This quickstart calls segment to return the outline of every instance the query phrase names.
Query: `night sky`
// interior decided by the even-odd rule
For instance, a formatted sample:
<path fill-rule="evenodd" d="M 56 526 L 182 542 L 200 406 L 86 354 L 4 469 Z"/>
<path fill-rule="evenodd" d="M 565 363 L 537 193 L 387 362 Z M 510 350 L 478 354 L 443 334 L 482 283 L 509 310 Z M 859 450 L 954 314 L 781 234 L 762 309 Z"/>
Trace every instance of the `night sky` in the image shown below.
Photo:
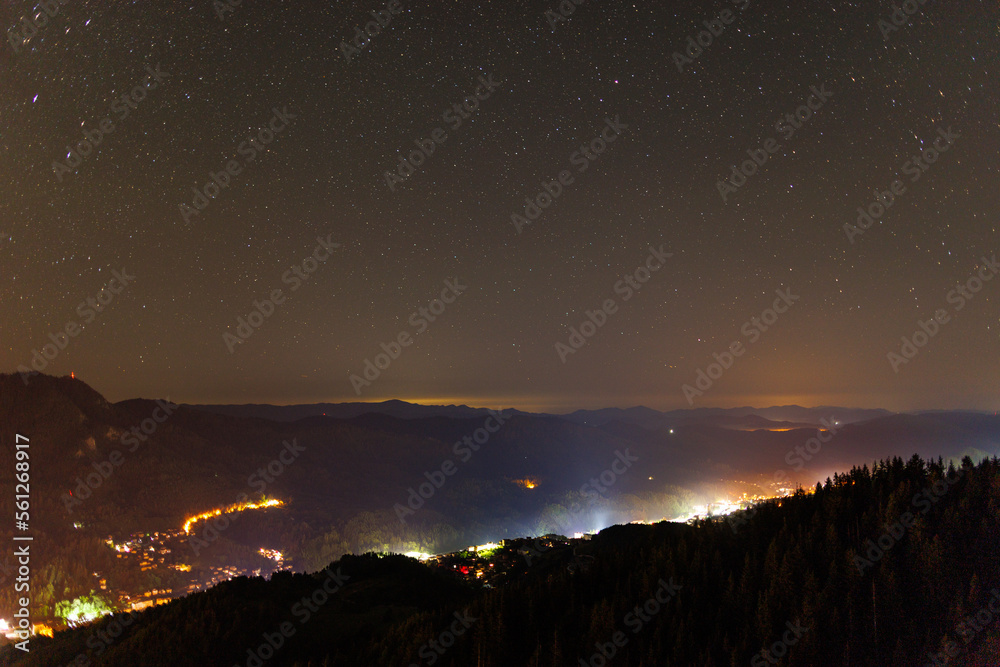
<path fill-rule="evenodd" d="M 31 3 L 4 3 L 0 16 L 9 31 L 0 53 L 0 370 L 26 368 L 52 337 L 67 344 L 44 367 L 46 374 L 75 374 L 111 399 L 166 396 L 177 402 L 304 402 L 400 399 L 551 410 L 644 404 L 656 408 L 788 404 L 878 407 L 1000 409 L 1000 284 L 988 262 L 998 251 L 1000 6 L 994 1 L 908 3 L 893 25 L 893 3 L 720 1 L 562 3 L 533 1 L 265 2 L 114 3 L 52 0 L 59 12 L 24 40 Z M 76 168 L 54 168 L 88 132 L 93 136 L 107 118 L 114 127 Z M 741 354 L 689 403 L 683 392 L 736 342 Z M 559 196 L 528 224 L 511 221 L 565 172 Z M 279 289 L 281 302 L 239 343 L 239 320 Z M 374 11 L 392 20 L 361 48 L 344 48 Z M 877 190 L 894 198 L 867 230 L 844 230 L 876 202 Z M 202 202 L 194 193 L 235 160 L 228 185 Z M 421 141 L 435 150 L 404 179 L 396 169 Z M 734 164 L 754 172 L 722 198 L 720 183 L 733 177 Z M 603 326 L 572 340 L 590 310 Z M 365 361 L 390 363 L 367 385 Z M 378 356 L 402 336 L 398 359 Z M 776 321 L 767 312 L 784 293 Z"/>

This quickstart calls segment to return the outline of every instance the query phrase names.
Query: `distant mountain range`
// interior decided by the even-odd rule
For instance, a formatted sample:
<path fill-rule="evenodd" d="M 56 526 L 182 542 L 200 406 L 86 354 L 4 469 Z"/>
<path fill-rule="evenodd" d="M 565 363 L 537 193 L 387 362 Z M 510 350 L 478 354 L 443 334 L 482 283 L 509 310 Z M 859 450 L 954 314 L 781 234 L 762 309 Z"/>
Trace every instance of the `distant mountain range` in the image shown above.
<path fill-rule="evenodd" d="M 434 417 L 446 417 L 456 419 L 472 418 L 480 416 L 485 417 L 488 413 L 488 408 L 474 408 L 466 406 L 432 406 L 410 403 L 399 400 L 390 400 L 382 402 L 360 402 L 307 404 L 280 406 L 265 404 L 213 405 L 192 404 L 188 406 L 199 410 L 243 418 L 260 418 L 284 422 L 296 421 L 307 417 L 324 416 L 339 419 L 349 419 L 368 414 L 378 414 L 403 419 L 414 419 Z M 514 410 L 504 410 L 513 414 L 525 414 Z"/>
<path fill-rule="evenodd" d="M 7 430 L 35 431 L 50 455 L 36 474 L 39 485 L 50 482 L 63 490 L 114 450 L 123 450 L 126 464 L 138 459 L 142 465 L 121 465 L 105 500 L 132 506 L 150 493 L 167 500 L 167 515 L 189 513 L 239 493 L 254 469 L 274 458 L 283 440 L 297 438 L 307 448 L 304 466 L 292 466 L 271 488 L 318 499 L 340 511 L 393 506 L 395 499 L 449 457 L 461 465 L 461 482 L 498 484 L 529 477 L 542 481 L 532 499 L 576 489 L 608 465 L 616 450 L 629 448 L 642 457 L 643 474 L 624 476 L 614 492 L 642 493 L 661 482 L 689 486 L 700 482 L 766 476 L 792 465 L 786 459 L 820 430 L 836 424 L 830 443 L 810 455 L 795 477 L 804 483 L 823 477 L 825 472 L 893 455 L 956 456 L 969 451 L 980 456 L 1000 451 L 1000 418 L 993 414 L 951 411 L 896 414 L 884 410 L 788 406 L 764 408 L 699 409 L 662 412 L 646 408 L 583 410 L 563 415 L 504 410 L 504 425 L 465 463 L 454 451 L 455 443 L 481 429 L 491 413 L 487 408 L 418 405 L 399 401 L 281 406 L 263 405 L 182 405 L 131 454 L 123 445 L 130 430 L 148 420 L 158 407 L 154 400 L 132 399 L 112 404 L 79 379 L 37 375 L 25 386 L 18 375 L 0 375 L 0 415 Z"/>
<path fill-rule="evenodd" d="M 293 406 L 177 406 L 164 418 L 163 403 L 142 398 L 110 403 L 80 379 L 37 375 L 27 385 L 15 374 L 0 377 L 0 488 L 13 488 L 15 432 L 31 438 L 32 517 L 49 554 L 39 556 L 39 568 L 50 558 L 99 560 L 107 536 L 179 529 L 186 517 L 234 503 L 240 496 L 280 498 L 283 507 L 245 520 L 246 531 L 228 531 L 203 558 L 220 559 L 270 545 L 283 550 L 297 569 L 320 566 L 345 552 L 416 550 L 437 553 L 501 538 L 558 532 L 569 535 L 635 519 L 656 520 L 687 514 L 693 506 L 743 494 L 773 495 L 778 487 L 810 486 L 840 470 L 894 456 L 977 460 L 1000 453 L 1000 416 L 962 411 L 895 414 L 880 410 L 790 406 L 767 408 L 702 409 L 660 412 L 646 408 L 591 410 L 562 415 L 502 411 L 502 425 L 489 410 L 464 406 L 422 406 L 399 401 Z M 80 483 L 100 469 L 109 474 L 81 498 Z M 0 512 L 13 517 L 13 493 L 0 495 Z M 300 452 L 280 466 L 274 462 L 293 441 Z M 5 615 L 4 601 L 13 588 L 0 589 L 0 617 Z M 0 540 L 10 539 L 10 522 L 0 525 Z M 91 581 L 70 581 L 88 591 Z"/>
<path fill-rule="evenodd" d="M 642 467 L 676 484 L 717 477 L 726 467 L 746 474 L 766 474 L 788 466 L 785 456 L 834 423 L 833 440 L 812 456 L 805 472 L 845 467 L 892 455 L 953 456 L 970 449 L 991 455 L 1000 449 L 1000 417 L 987 413 L 948 411 L 896 414 L 884 410 L 783 406 L 766 408 L 697 409 L 662 412 L 643 407 L 582 410 L 563 415 L 503 410 L 504 424 L 463 468 L 463 477 L 495 482 L 506 478 L 539 477 L 559 489 L 573 489 L 606 466 L 605 459 L 617 449 L 630 447 L 644 457 Z M 327 477 L 339 489 L 352 488 L 351 505 L 366 505 L 360 500 L 376 491 L 388 495 L 418 482 L 425 471 L 440 465 L 442 458 L 456 458 L 452 445 L 483 426 L 492 411 L 465 406 L 425 406 L 395 400 L 386 402 L 300 405 L 182 405 L 131 455 L 161 474 L 184 458 L 186 493 L 176 510 L 184 513 L 236 488 L 252 468 L 271 459 L 283 439 L 297 438 L 308 446 L 310 465 L 288 478 L 309 487 L 309 477 Z M 112 404 L 79 379 L 37 375 L 25 386 L 18 375 L 0 375 L 0 415 L 5 429 L 38 432 L 52 455 L 38 478 L 67 486 L 92 462 L 122 447 L 129 430 L 149 419 L 158 406 L 154 400 L 132 399 Z M 121 466 L 122 481 L 131 478 L 139 466 Z M 333 489 L 327 492 L 330 500 L 346 495 Z M 155 478 L 143 482 L 147 493 Z"/>
<path fill-rule="evenodd" d="M 894 414 L 883 409 L 855 409 L 823 406 L 815 408 L 806 408 L 794 405 L 763 408 L 744 407 L 732 408 L 704 408 L 677 410 L 664 412 L 645 407 L 580 410 L 567 414 L 531 413 L 510 409 L 503 411 L 518 415 L 541 414 L 561 418 L 581 425 L 598 426 L 613 422 L 623 422 L 650 428 L 667 428 L 685 424 L 704 423 L 745 430 L 754 428 L 769 429 L 818 427 L 823 419 L 833 419 L 845 424 L 865 421 Z M 263 404 L 218 405 L 192 404 L 188 407 L 210 412 L 237 417 L 263 418 L 275 421 L 296 421 L 307 417 L 324 416 L 340 419 L 349 419 L 367 414 L 378 414 L 403 419 L 438 417 L 462 419 L 488 415 L 488 409 L 460 405 L 436 406 L 408 403 L 398 399 L 381 402 L 360 402 L 305 404 L 282 406 Z"/>

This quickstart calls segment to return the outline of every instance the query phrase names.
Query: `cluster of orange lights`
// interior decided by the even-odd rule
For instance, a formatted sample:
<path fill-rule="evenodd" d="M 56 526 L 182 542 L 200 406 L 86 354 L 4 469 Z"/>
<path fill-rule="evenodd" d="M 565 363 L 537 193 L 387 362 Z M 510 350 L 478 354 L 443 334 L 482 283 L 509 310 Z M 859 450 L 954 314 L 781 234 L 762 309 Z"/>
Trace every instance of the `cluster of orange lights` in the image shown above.
<path fill-rule="evenodd" d="M 189 518 L 185 522 L 183 528 L 186 534 L 190 534 L 191 527 L 197 522 L 225 514 L 235 513 L 249 510 L 280 506 L 284 505 L 283 501 L 276 499 L 263 499 L 258 502 L 246 502 L 238 503 L 221 508 L 217 508 L 199 514 Z"/>
<path fill-rule="evenodd" d="M 521 479 L 513 480 L 514 483 L 526 489 L 535 489 L 538 485 L 538 480 L 527 478 Z"/>

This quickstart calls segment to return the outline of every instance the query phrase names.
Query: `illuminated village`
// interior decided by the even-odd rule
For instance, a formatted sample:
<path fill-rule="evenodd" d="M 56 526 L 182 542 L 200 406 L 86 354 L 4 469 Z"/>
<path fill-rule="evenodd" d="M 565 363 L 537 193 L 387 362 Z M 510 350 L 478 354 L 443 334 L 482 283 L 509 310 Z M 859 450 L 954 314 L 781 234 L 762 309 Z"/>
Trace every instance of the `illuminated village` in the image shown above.
<path fill-rule="evenodd" d="M 180 587 L 150 588 L 139 594 L 110 590 L 106 577 L 94 571 L 95 586 L 109 605 L 94 604 L 92 600 L 80 599 L 67 603 L 66 614 L 58 619 L 46 619 L 33 627 L 33 634 L 51 635 L 53 630 L 85 624 L 105 614 L 146 609 L 207 588 L 239 576 L 269 576 L 275 572 L 292 568 L 281 550 L 262 546 L 257 551 L 259 567 L 241 567 L 233 564 L 209 565 L 196 568 L 188 561 L 193 553 L 188 543 L 198 523 L 219 517 L 249 511 L 284 506 L 283 500 L 263 499 L 257 502 L 244 502 L 212 509 L 187 518 L 180 528 L 132 535 L 120 542 L 109 536 L 103 541 L 120 559 L 144 572 L 161 573 L 172 571 L 172 580 L 184 582 Z M 587 533 L 576 532 L 570 537 L 554 534 L 531 538 L 508 539 L 469 547 L 459 551 L 440 554 L 409 552 L 405 555 L 472 585 L 488 587 L 502 586 L 525 574 L 529 568 L 557 566 L 585 570 L 593 559 L 585 553 L 594 531 Z M 650 525 L 658 522 L 691 523 L 701 520 L 720 519 L 735 512 L 752 508 L 754 504 L 791 495 L 795 489 L 778 487 L 771 496 L 742 494 L 738 499 L 719 499 L 714 502 L 692 506 L 689 513 L 671 519 L 637 520 L 630 523 Z M 17 635 L 9 620 L 0 618 L 0 633 L 11 639 Z M 527 490 L 535 488 L 540 482 L 530 478 L 513 481 Z"/>
<path fill-rule="evenodd" d="M 232 565 L 212 565 L 196 568 L 188 562 L 194 553 L 187 542 L 196 524 L 219 516 L 235 514 L 246 511 L 282 506 L 284 502 L 276 499 L 263 499 L 258 502 L 244 502 L 210 510 L 188 518 L 181 528 L 130 535 L 127 539 L 117 542 L 113 536 L 108 536 L 103 542 L 126 564 L 135 566 L 139 571 L 162 574 L 170 570 L 172 580 L 184 582 L 180 587 L 151 588 L 139 594 L 133 594 L 109 588 L 107 577 L 94 571 L 94 589 L 106 603 L 96 601 L 93 596 L 66 601 L 63 613 L 34 625 L 32 634 L 52 635 L 54 629 L 77 626 L 88 623 L 103 615 L 125 611 L 137 611 L 168 602 L 175 598 L 207 589 L 221 582 L 240 576 L 268 576 L 280 570 L 291 569 L 281 550 L 261 546 L 257 551 L 261 565 L 255 568 Z M 12 623 L 7 619 L 0 618 L 0 633 L 12 640 L 17 636 Z M 76 522 L 73 527 L 80 529 L 84 526 Z"/>

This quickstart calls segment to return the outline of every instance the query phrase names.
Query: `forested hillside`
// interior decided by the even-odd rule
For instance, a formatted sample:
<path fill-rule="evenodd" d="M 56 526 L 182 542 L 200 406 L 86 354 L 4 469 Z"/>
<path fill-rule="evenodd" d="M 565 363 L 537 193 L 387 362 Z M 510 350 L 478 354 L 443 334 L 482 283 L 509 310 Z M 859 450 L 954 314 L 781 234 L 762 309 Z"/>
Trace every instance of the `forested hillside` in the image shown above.
<path fill-rule="evenodd" d="M 65 664 L 82 652 L 99 665 L 246 665 L 263 645 L 270 665 L 329 665 L 561 666 L 613 664 L 646 667 L 669 665 L 995 665 L 1000 657 L 997 619 L 1000 603 L 1000 461 L 993 457 L 976 465 L 967 457 L 958 468 L 914 456 L 856 468 L 810 490 L 739 514 L 693 524 L 626 525 L 605 529 L 583 549 L 526 550 L 524 572 L 504 586 L 485 588 L 460 584 L 444 569 L 402 558 L 346 557 L 315 576 L 281 574 L 268 581 L 242 578 L 139 615 L 99 655 L 87 645 L 118 620 L 106 619 L 93 626 L 35 641 L 31 655 L 0 655 L 23 666 Z"/>

